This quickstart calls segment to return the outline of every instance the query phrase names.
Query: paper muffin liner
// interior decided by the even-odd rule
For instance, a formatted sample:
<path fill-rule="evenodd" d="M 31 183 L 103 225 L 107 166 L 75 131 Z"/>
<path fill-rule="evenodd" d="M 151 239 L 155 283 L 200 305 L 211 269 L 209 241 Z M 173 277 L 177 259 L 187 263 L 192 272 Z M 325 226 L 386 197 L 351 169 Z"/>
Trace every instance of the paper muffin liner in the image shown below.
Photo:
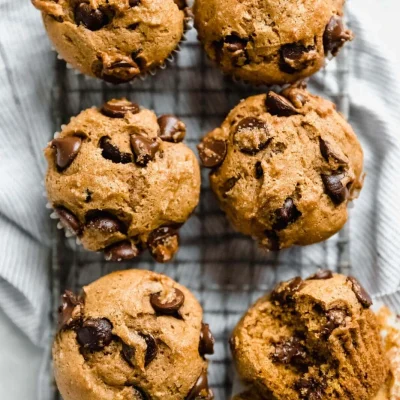
<path fill-rule="evenodd" d="M 384 348 L 389 364 L 391 377 L 381 390 L 373 400 L 400 400 L 400 316 L 398 316 L 387 307 L 381 303 L 375 302 L 373 309 L 377 316 L 380 327 L 380 332 Z M 250 386 L 246 386 L 241 380 L 236 370 L 235 369 L 234 373 L 231 397 L 232 398 L 252 389 Z"/>
<path fill-rule="evenodd" d="M 139 79 L 144 82 L 149 76 L 155 76 L 159 70 L 164 70 L 170 65 L 174 63 L 176 59 L 176 55 L 181 51 L 182 44 L 187 40 L 187 32 L 193 28 L 193 19 L 190 14 L 192 9 L 188 7 L 187 9 L 183 10 L 185 14 L 184 23 L 184 30 L 181 39 L 174 50 L 173 50 L 161 64 L 146 71 L 138 75 L 131 80 L 126 82 L 122 82 L 121 84 L 129 84 L 132 85 Z M 83 73 L 78 69 L 71 64 L 65 61 L 53 45 L 51 45 L 51 50 L 57 54 L 57 59 L 64 61 L 66 64 L 66 68 L 76 75 L 84 77 L 85 80 L 90 81 L 94 80 L 103 82 L 106 86 L 113 87 L 119 86 L 120 84 L 115 84 L 106 81 L 100 78 L 94 77 Z"/>

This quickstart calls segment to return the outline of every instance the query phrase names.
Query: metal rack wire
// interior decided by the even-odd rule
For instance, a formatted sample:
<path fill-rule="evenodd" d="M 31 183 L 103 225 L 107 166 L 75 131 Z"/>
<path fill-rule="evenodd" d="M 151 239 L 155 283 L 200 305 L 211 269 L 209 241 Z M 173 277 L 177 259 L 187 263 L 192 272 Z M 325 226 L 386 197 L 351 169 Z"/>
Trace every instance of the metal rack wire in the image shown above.
<path fill-rule="evenodd" d="M 210 324 L 216 340 L 215 353 L 210 359 L 209 379 L 217 400 L 229 399 L 233 376 L 232 364 L 228 347 L 228 338 L 235 324 L 251 303 L 279 281 L 298 275 L 306 276 L 323 267 L 346 273 L 350 272 L 348 228 L 326 242 L 303 249 L 296 248 L 276 254 L 264 252 L 251 240 L 233 231 L 220 211 L 208 184 L 207 171 L 203 171 L 203 182 L 201 200 L 196 212 L 181 230 L 181 249 L 173 262 L 167 265 L 157 265 L 145 254 L 140 260 L 123 264 L 106 263 L 100 254 L 87 252 L 63 235 L 61 231 L 55 232 L 52 264 L 54 317 L 57 309 L 59 296 L 67 287 L 78 292 L 82 286 L 116 269 L 131 268 L 144 268 L 167 274 L 192 290 L 204 307 L 204 320 Z M 256 88 L 224 78 L 220 72 L 211 65 L 197 43 L 196 32 L 192 30 L 172 65 L 146 80 L 116 87 L 78 75 L 67 69 L 64 62 L 57 61 L 57 79 L 53 94 L 54 120 L 56 129 L 82 110 L 115 97 L 126 97 L 159 114 L 170 113 L 177 115 L 187 124 L 188 131 L 186 143 L 193 149 L 205 133 L 220 124 L 227 114 L 241 99 L 253 94 L 264 92 L 265 88 Z M 322 94 L 335 102 L 342 113 L 347 116 L 349 100 L 347 89 L 348 65 L 347 49 L 323 71 L 311 80 L 309 87 L 312 92 Z M 54 388 L 54 399 L 60 398 Z"/>

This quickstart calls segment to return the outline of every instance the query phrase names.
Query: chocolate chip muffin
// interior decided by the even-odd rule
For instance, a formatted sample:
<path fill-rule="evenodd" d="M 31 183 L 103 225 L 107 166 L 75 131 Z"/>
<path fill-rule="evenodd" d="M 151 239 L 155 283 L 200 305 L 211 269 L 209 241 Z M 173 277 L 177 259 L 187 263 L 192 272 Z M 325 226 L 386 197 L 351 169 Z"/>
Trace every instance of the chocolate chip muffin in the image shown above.
<path fill-rule="evenodd" d="M 144 248 L 148 248 L 155 261 L 168 262 L 178 250 L 179 242 L 178 229 L 189 217 L 199 201 L 200 181 L 199 167 L 195 154 L 182 142 L 186 131 L 185 124 L 172 115 L 165 115 L 157 118 L 154 113 L 126 100 L 110 100 L 101 109 L 91 108 L 76 116 L 47 147 L 44 152 L 48 162 L 46 185 L 49 202 L 54 210 L 53 217 L 60 219 L 60 224 L 70 233 L 77 235 L 85 248 L 92 251 L 104 251 L 107 260 L 115 261 L 128 260 L 137 256 Z"/>
<path fill-rule="evenodd" d="M 166 276 L 143 270 L 130 270 L 117 272 L 104 277 L 84 288 L 82 294 L 77 296 L 70 292 L 64 294 L 60 308 L 59 329 L 53 347 L 53 357 L 56 382 L 64 400 L 145 400 L 149 399 L 160 400 L 211 400 L 213 396 L 207 382 L 207 362 L 204 356 L 213 353 L 214 340 L 208 326 L 202 322 L 202 308 L 192 293 Z"/>
<path fill-rule="evenodd" d="M 300 6 L 298 0 L 272 0 L 261 2 L 254 0 L 196 0 L 194 6 L 195 26 L 207 54 L 225 73 L 242 80 L 257 84 L 279 84 L 290 83 L 312 75 L 324 65 L 325 56 L 337 54 L 345 42 L 353 38 L 352 32 L 345 28 L 342 21 L 343 0 L 326 0 L 322 1 L 308 0 L 302 1 Z"/>
<path fill-rule="evenodd" d="M 373 301 L 355 278 L 334 274 L 329 271 L 320 271 L 306 280 L 298 277 L 278 285 L 273 291 L 256 302 L 248 311 L 236 327 L 231 338 L 231 347 L 238 371 L 245 384 L 249 384 L 262 398 L 282 400 L 317 399 L 346 399 L 371 400 L 384 385 L 389 371 L 379 332 L 379 327 L 375 314 L 369 309 Z"/>
<path fill-rule="evenodd" d="M 116 84 L 130 81 L 136 77 L 162 65 L 169 56 L 177 47 L 182 38 L 188 21 L 185 1 L 163 0 L 32 0 L 34 6 L 42 12 L 45 28 L 54 46 L 63 59 L 84 74 L 102 79 L 108 82 Z"/>
<path fill-rule="evenodd" d="M 258 240 L 260 245 L 270 250 L 277 250 L 295 245 L 307 245 L 322 241 L 339 231 L 347 220 L 347 203 L 357 195 L 362 186 L 363 152 L 353 131 L 331 102 L 312 95 L 303 88 L 292 85 L 280 94 L 270 91 L 266 94 L 248 98 L 234 108 L 220 127 L 209 133 L 198 147 L 201 160 L 204 166 L 212 169 L 210 176 L 211 186 L 228 218 L 237 230 Z"/>

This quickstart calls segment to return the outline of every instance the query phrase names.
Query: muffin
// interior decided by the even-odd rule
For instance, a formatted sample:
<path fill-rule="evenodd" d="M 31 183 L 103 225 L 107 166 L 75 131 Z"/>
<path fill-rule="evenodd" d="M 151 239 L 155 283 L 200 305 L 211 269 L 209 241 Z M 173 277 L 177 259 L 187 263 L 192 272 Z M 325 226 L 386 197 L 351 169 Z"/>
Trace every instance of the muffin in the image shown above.
<path fill-rule="evenodd" d="M 290 83 L 312 75 L 324 66 L 326 55 L 335 56 L 346 41 L 353 40 L 352 32 L 345 28 L 342 21 L 342 13 L 345 0 L 303 0 L 300 7 L 297 0 L 273 0 L 261 2 L 254 0 L 195 0 L 194 8 L 195 26 L 207 54 L 219 67 L 223 72 L 241 80 L 257 84 L 279 84 Z"/>
<path fill-rule="evenodd" d="M 311 94 L 301 87 L 291 86 L 279 94 L 272 91 L 246 99 L 233 109 L 221 126 L 207 134 L 198 147 L 203 166 L 211 168 L 210 181 L 222 209 L 237 230 L 256 239 L 262 247 L 273 251 L 297 245 L 308 245 L 328 239 L 342 228 L 348 218 L 347 203 L 356 197 L 362 186 L 363 174 L 363 151 L 351 127 L 337 111 L 333 103 Z"/>
<path fill-rule="evenodd" d="M 60 309 L 59 330 L 54 341 L 53 350 L 54 371 L 57 385 L 64 400 L 145 400 L 149 399 L 160 400 L 211 400 L 213 396 L 207 382 L 207 362 L 204 356 L 213 352 L 214 340 L 206 324 L 202 323 L 202 308 L 191 292 L 168 277 L 148 271 L 138 270 L 131 270 L 112 273 L 83 288 L 81 295 L 77 296 L 70 292 L 64 293 Z"/>
<path fill-rule="evenodd" d="M 185 0 L 180 1 L 168 0 L 32 0 L 34 6 L 42 12 L 44 24 L 50 39 L 57 51 L 63 59 L 82 73 L 90 76 L 99 78 L 111 83 L 117 84 L 130 81 L 136 77 L 164 64 L 166 60 L 178 46 L 183 37 L 187 21 Z"/>
<path fill-rule="evenodd" d="M 244 383 L 257 392 L 261 398 L 289 400 L 308 399 L 312 400 L 333 399 L 347 399 L 370 400 L 376 396 L 385 383 L 389 371 L 379 332 L 379 325 L 375 315 L 370 309 L 373 301 L 355 278 L 334 274 L 329 271 L 320 271 L 304 281 L 299 277 L 280 284 L 269 294 L 261 298 L 250 308 L 234 330 L 231 340 L 231 347 L 239 374 Z"/>
<path fill-rule="evenodd" d="M 124 99 L 109 101 L 99 109 L 91 108 L 72 118 L 55 140 L 50 142 L 45 150 L 48 166 L 46 181 L 47 196 L 54 211 L 52 216 L 60 219 L 60 224 L 71 234 L 75 234 L 86 249 L 93 251 L 104 251 L 107 260 L 116 261 L 133 259 L 146 247 L 157 262 L 168 262 L 179 248 L 178 230 L 191 215 L 199 201 L 200 181 L 199 167 L 195 154 L 182 142 L 186 131 L 185 123 L 171 115 L 162 115 L 157 120 L 156 114 Z"/>

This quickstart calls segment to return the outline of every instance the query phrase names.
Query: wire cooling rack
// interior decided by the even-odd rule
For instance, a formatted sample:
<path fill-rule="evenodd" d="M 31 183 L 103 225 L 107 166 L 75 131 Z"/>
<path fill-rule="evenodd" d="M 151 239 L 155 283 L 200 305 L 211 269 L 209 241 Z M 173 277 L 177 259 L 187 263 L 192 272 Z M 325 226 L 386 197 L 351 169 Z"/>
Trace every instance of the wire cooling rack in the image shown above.
<path fill-rule="evenodd" d="M 298 275 L 306 276 L 321 268 L 327 268 L 344 273 L 350 273 L 348 227 L 327 242 L 304 248 L 295 248 L 277 253 L 265 253 L 251 240 L 233 231 L 218 206 L 209 186 L 207 170 L 202 171 L 202 190 L 200 203 L 195 213 L 181 230 L 181 248 L 172 263 L 158 266 L 146 253 L 137 261 L 119 264 L 105 262 L 101 254 L 86 252 L 70 239 L 66 239 L 61 231 L 55 232 L 54 238 L 52 271 L 54 316 L 55 320 L 60 295 L 66 288 L 79 292 L 81 287 L 114 270 L 129 268 L 142 268 L 164 273 L 186 286 L 197 296 L 204 309 L 204 320 L 210 324 L 216 340 L 215 354 L 210 357 L 209 382 L 214 391 L 216 400 L 226 400 L 230 398 L 233 376 L 233 369 L 227 341 L 235 324 L 250 305 L 279 281 Z M 226 78 L 207 60 L 196 39 L 196 31 L 192 29 L 172 64 L 144 80 L 116 87 L 79 75 L 68 69 L 63 61 L 57 61 L 57 79 L 53 95 L 54 119 L 56 130 L 63 124 L 68 123 L 70 117 L 93 105 L 99 106 L 111 98 L 126 97 L 159 114 L 171 113 L 181 118 L 187 125 L 186 143 L 194 150 L 201 137 L 210 130 L 220 125 L 227 114 L 241 99 L 257 93 L 265 92 L 265 88 L 255 88 Z M 329 98 L 337 104 L 338 109 L 347 117 L 349 100 L 347 89 L 348 67 L 346 53 L 350 50 L 348 45 L 338 58 L 330 62 L 325 70 L 318 73 L 310 82 L 309 89 L 313 92 Z M 54 400 L 60 398 L 54 385 Z"/>

